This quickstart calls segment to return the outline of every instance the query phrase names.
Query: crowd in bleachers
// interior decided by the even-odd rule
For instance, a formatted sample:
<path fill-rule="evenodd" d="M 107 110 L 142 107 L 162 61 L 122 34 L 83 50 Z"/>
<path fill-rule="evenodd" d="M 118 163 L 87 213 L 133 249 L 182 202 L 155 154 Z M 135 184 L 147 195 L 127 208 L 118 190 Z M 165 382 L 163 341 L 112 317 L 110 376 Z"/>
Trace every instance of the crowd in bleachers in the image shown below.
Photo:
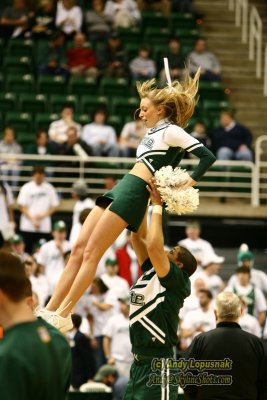
<path fill-rule="evenodd" d="M 75 202 L 72 227 L 68 227 L 62 219 L 51 222 L 59 204 L 59 194 L 54 186 L 46 181 L 45 175 L 53 174 L 51 162 L 42 160 L 42 155 L 117 156 L 135 157 L 135 150 L 145 134 L 144 126 L 138 118 L 134 119 L 134 112 L 139 106 L 135 85 L 136 80 L 156 78 L 160 86 L 166 85 L 163 58 L 168 57 L 172 79 L 181 78 L 186 64 L 194 71 L 199 64 L 203 66 L 200 84 L 200 100 L 188 128 L 192 134 L 215 152 L 220 159 L 253 160 L 250 131 L 235 121 L 231 112 L 222 110 L 230 106 L 222 82 L 223 72 L 215 55 L 206 48 L 206 40 L 200 37 L 202 18 L 194 8 L 192 1 L 137 1 L 132 0 L 110 1 L 95 0 L 91 2 L 66 0 L 59 3 L 48 0 L 33 3 L 22 0 L 14 0 L 13 4 L 7 1 L 1 4 L 0 35 L 0 61 L 1 65 L 0 84 L 0 127 L 3 133 L 0 143 L 0 154 L 12 154 L 12 158 L 1 160 L 0 168 L 5 179 L 0 182 L 0 228 L 4 247 L 19 255 L 23 260 L 35 294 L 36 306 L 46 304 L 64 268 L 68 256 L 86 217 L 94 205 L 94 199 L 88 198 L 88 188 L 84 182 L 74 182 L 72 189 Z M 99 264 L 96 278 L 75 309 L 74 328 L 68 335 L 72 350 L 74 365 L 72 385 L 75 390 L 90 379 L 112 386 L 121 377 L 118 387 L 124 387 L 129 375 L 129 367 L 132 361 L 127 315 L 129 311 L 129 288 L 140 275 L 140 268 L 131 245 L 129 232 L 125 232 L 106 253 Z M 233 291 L 242 297 L 244 308 L 241 324 L 242 328 L 267 339 L 266 311 L 267 275 L 253 267 L 253 254 L 247 249 L 239 254 L 236 274 L 226 283 L 220 276 L 220 267 L 225 260 L 216 254 L 211 244 L 200 238 L 200 226 L 195 222 L 186 228 L 187 237 L 180 243 L 189 248 L 198 260 L 198 270 L 192 279 L 192 294 L 186 301 L 180 315 L 177 350 L 180 355 L 198 333 L 211 329 L 216 326 L 212 306 L 215 296 L 224 289 Z M 20 162 L 13 156 L 22 152 L 41 156 L 34 164 L 33 174 L 17 193 L 13 189 L 20 172 Z M 13 209 L 15 193 L 20 211 L 20 221 L 16 227 Z M 110 189 L 117 181 L 108 176 L 105 189 Z M 232 131 L 240 136 L 240 142 L 230 140 Z M 78 346 L 86 357 L 79 358 Z"/>

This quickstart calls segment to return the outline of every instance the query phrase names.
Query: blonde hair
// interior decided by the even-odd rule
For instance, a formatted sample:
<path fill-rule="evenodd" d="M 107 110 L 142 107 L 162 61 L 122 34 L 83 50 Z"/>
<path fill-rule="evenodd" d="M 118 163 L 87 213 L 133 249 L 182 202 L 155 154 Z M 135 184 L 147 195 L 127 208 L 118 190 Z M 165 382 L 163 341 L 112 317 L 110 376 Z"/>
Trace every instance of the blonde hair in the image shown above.
<path fill-rule="evenodd" d="M 234 320 L 239 318 L 241 314 L 241 303 L 239 297 L 235 294 L 231 292 L 223 291 L 218 295 L 216 299 L 216 303 L 215 307 L 217 312 L 218 318 L 221 320 Z"/>
<path fill-rule="evenodd" d="M 164 107 L 168 120 L 183 128 L 186 126 L 193 113 L 198 100 L 196 96 L 198 91 L 198 85 L 200 73 L 200 67 L 192 79 L 189 72 L 186 68 L 184 78 L 180 83 L 178 80 L 174 80 L 171 87 L 167 86 L 163 88 L 157 88 L 155 79 L 150 80 L 143 82 L 136 82 L 137 90 L 141 99 L 143 98 L 147 98 L 153 102 L 156 106 L 160 105 Z"/>

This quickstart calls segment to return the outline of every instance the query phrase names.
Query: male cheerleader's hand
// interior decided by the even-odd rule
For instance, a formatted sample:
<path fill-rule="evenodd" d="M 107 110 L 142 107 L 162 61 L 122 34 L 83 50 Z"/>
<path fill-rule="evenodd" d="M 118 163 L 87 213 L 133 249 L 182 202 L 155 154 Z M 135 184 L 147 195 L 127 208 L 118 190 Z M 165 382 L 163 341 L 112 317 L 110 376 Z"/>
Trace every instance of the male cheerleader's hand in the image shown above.
<path fill-rule="evenodd" d="M 189 188 L 194 186 L 197 182 L 198 181 L 196 181 L 191 178 L 190 178 L 184 182 L 178 186 L 177 185 L 177 190 L 185 190 Z"/>
<path fill-rule="evenodd" d="M 147 189 L 150 195 L 150 200 L 153 206 L 154 205 L 161 205 L 162 207 L 162 200 L 159 192 L 155 183 L 155 179 L 153 178 L 152 177 L 149 181 L 149 185 L 146 186 Z"/>

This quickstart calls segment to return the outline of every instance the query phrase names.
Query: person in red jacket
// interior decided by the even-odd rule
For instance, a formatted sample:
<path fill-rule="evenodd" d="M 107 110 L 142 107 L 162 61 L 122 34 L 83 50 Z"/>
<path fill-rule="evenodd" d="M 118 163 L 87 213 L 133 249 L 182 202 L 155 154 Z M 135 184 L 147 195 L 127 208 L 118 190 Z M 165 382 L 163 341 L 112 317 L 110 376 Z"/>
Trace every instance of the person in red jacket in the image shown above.
<path fill-rule="evenodd" d="M 70 69 L 71 75 L 79 75 L 84 76 L 97 77 L 98 73 L 96 66 L 96 56 L 93 50 L 89 47 L 84 34 L 82 33 L 77 33 L 74 37 L 74 42 L 73 47 L 70 47 L 67 51 L 67 63 Z"/>

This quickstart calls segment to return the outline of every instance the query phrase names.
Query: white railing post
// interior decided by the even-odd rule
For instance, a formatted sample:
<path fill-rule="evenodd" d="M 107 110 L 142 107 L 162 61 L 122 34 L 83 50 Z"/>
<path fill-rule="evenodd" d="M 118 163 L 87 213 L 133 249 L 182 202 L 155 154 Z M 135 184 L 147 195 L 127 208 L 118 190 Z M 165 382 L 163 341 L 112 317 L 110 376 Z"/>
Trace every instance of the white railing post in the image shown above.
<path fill-rule="evenodd" d="M 248 33 L 248 0 L 236 0 L 235 6 L 235 25 L 238 27 L 242 27 L 241 31 L 242 43 L 247 43 Z"/>
<path fill-rule="evenodd" d="M 262 23 L 261 19 L 257 10 L 254 6 L 252 6 L 250 14 L 250 21 L 249 44 L 249 60 L 254 60 L 255 58 L 255 46 L 256 48 L 256 77 L 260 79 L 262 72 Z"/>
<path fill-rule="evenodd" d="M 263 93 L 264 91 L 264 96 L 267 96 L 267 42 L 265 45 L 264 62 L 264 88 Z"/>

